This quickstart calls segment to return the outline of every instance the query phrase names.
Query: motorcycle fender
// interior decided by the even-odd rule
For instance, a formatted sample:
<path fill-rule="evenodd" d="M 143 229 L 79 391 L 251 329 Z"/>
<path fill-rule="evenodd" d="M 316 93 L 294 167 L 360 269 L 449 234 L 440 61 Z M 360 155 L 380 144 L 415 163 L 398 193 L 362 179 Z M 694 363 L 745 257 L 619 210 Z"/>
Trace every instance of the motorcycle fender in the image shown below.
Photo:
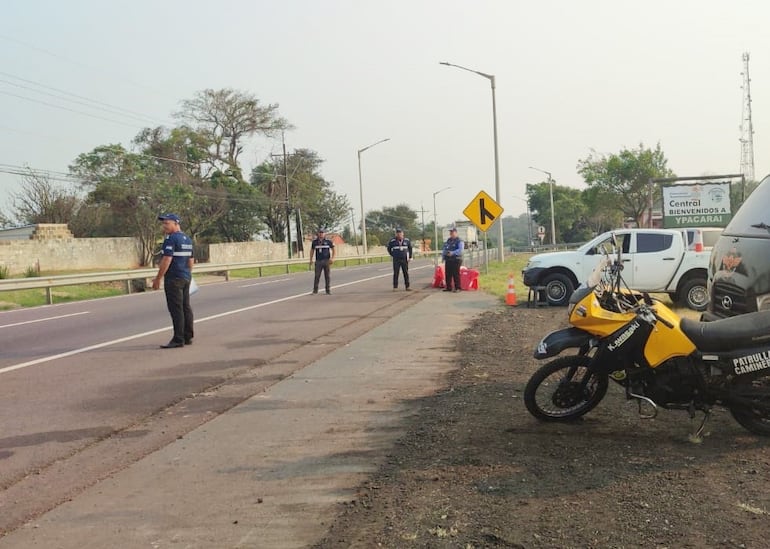
<path fill-rule="evenodd" d="M 546 335 L 539 343 L 534 353 L 534 358 L 539 359 L 549 358 L 558 355 L 564 350 L 570 348 L 578 348 L 587 347 L 592 337 L 588 332 L 574 327 L 570 327 L 552 332 Z"/>

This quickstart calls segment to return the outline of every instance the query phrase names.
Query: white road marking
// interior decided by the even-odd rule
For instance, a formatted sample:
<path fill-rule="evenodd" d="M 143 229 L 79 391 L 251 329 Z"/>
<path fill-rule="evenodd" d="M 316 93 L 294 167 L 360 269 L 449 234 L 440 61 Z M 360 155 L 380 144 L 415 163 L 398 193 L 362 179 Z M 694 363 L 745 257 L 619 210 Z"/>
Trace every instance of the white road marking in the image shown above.
<path fill-rule="evenodd" d="M 168 331 L 168 327 L 162 328 L 141 333 L 65 352 L 6 367 L 0 369 L 1 374 L 25 368 L 31 366 L 56 360 L 99 349 L 113 345 L 156 334 Z M 232 315 L 307 296 L 309 292 L 303 292 L 303 293 L 285 297 L 271 301 L 237 309 L 195 320 L 196 324 Z M 391 275 L 379 275 L 347 283 L 334 285 L 334 288 L 349 286 L 377 279 L 386 277 Z M 424 269 L 428 267 L 416 267 L 414 270 Z"/>
<path fill-rule="evenodd" d="M 23 325 L 60 319 L 63 318 L 81 315 L 90 313 L 89 311 L 81 312 L 44 318 L 40 319 L 32 320 L 3 325 L 0 325 L 0 329 L 5 328 Z"/>
<path fill-rule="evenodd" d="M 282 279 L 278 279 L 260 282 L 242 285 L 239 286 L 239 288 L 243 288 L 263 285 L 290 280 L 290 278 L 280 278 Z"/>

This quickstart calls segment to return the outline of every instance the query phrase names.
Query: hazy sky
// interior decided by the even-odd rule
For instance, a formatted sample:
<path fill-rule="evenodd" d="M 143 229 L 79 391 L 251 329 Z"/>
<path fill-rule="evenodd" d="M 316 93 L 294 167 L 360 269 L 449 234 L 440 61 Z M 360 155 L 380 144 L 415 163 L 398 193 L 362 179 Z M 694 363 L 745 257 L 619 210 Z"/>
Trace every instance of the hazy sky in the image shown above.
<path fill-rule="evenodd" d="M 280 113 L 297 128 L 286 134 L 287 149 L 310 148 L 326 160 L 321 172 L 337 191 L 348 196 L 358 224 L 360 209 L 357 150 L 385 138 L 391 139 L 362 153 L 364 208 L 370 210 L 405 203 L 433 218 L 433 192 L 451 186 L 436 197 L 439 224 L 463 219 L 462 210 L 481 189 L 495 197 L 491 91 L 489 79 L 438 63 L 446 61 L 496 76 L 501 202 L 507 216 L 525 212 L 525 184 L 545 178 L 528 165 L 551 172 L 557 184 L 584 187 L 575 165 L 592 152 L 615 153 L 626 147 L 661 145 L 671 167 L 679 176 L 736 173 L 740 170 L 740 125 L 742 114 L 742 53 L 750 52 L 756 178 L 770 171 L 767 150 L 770 146 L 770 5 L 767 1 L 597 0 L 566 1 L 346 0 L 110 0 L 3 0 L 0 24 L 0 171 L 16 165 L 63 172 L 77 156 L 107 142 L 128 145 L 142 127 L 173 123 L 170 115 L 199 90 L 228 87 L 255 94 L 263 103 L 279 103 Z M 247 169 L 281 150 L 280 142 L 260 140 L 241 156 Z M 0 172 L 0 209 L 6 209 L 22 178 Z"/>

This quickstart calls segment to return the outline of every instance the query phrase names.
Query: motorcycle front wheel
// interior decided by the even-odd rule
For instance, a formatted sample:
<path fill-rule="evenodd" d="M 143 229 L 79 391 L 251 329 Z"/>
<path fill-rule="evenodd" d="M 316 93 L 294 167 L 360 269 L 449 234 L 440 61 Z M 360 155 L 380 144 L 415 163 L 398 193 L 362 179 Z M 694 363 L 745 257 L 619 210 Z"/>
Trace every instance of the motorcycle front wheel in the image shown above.
<path fill-rule="evenodd" d="M 731 414 L 740 425 L 752 433 L 763 436 L 770 436 L 770 375 L 765 375 L 749 379 L 739 376 L 736 380 L 733 390 L 734 395 L 743 402 L 730 404 L 729 409 Z M 748 400 L 754 403 L 743 403 Z"/>
<path fill-rule="evenodd" d="M 537 419 L 545 421 L 569 421 L 579 418 L 594 408 L 605 396 L 608 386 L 608 376 L 592 372 L 587 368 L 590 359 L 584 356 L 573 355 L 558 358 L 546 364 L 536 371 L 526 385 L 524 392 L 524 400 L 527 410 Z"/>

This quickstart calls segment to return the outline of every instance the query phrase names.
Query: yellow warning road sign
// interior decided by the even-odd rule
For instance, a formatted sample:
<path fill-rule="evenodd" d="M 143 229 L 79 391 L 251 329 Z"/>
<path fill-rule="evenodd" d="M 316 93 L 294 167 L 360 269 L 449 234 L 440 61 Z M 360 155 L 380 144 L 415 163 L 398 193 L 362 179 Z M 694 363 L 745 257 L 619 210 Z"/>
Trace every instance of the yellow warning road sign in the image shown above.
<path fill-rule="evenodd" d="M 498 204 L 485 191 L 480 191 L 467 207 L 463 211 L 464 215 L 481 231 L 486 232 L 494 222 L 503 212 L 503 208 Z"/>

